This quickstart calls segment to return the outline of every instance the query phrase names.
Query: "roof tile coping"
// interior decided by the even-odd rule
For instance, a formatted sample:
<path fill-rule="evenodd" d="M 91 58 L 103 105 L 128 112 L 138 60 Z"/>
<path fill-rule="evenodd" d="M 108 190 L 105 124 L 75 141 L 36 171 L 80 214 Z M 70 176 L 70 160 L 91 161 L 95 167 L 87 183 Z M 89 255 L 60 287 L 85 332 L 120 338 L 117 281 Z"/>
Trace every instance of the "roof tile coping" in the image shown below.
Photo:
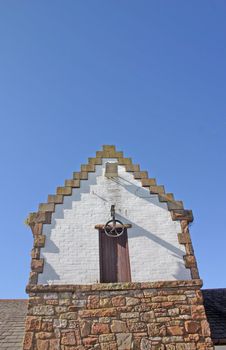
<path fill-rule="evenodd" d="M 139 165 L 133 164 L 131 158 L 125 158 L 122 151 L 118 152 L 114 145 L 104 145 L 102 151 L 97 151 L 95 158 L 88 158 L 88 164 L 81 165 L 81 172 L 73 172 L 73 179 L 65 180 L 65 186 L 57 188 L 56 194 L 48 196 L 48 203 L 40 203 L 38 212 L 30 213 L 26 223 L 31 227 L 37 223 L 47 224 L 51 223 L 51 215 L 55 210 L 55 204 L 62 204 L 65 196 L 71 196 L 73 188 L 80 188 L 80 180 L 88 180 L 88 172 L 94 172 L 97 164 L 98 165 L 102 164 L 102 158 L 117 158 L 120 165 L 124 165 L 127 171 L 133 173 L 135 179 L 140 179 L 143 187 L 149 187 L 150 193 L 158 195 L 159 201 L 167 203 L 168 209 L 171 213 L 173 220 L 187 220 L 187 222 L 193 222 L 193 215 L 191 210 L 185 210 L 182 201 L 176 201 L 172 193 L 165 193 L 164 186 L 156 184 L 156 179 L 148 177 L 148 171 L 140 171 Z"/>

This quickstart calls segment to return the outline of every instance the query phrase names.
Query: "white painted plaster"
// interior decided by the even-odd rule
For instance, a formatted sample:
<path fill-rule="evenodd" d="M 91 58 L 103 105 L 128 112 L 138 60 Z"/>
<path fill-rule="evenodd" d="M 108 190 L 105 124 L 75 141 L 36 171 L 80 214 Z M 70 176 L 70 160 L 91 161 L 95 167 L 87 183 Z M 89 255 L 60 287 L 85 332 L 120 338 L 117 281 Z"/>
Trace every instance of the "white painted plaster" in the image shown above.
<path fill-rule="evenodd" d="M 98 231 L 93 227 L 97 224 L 103 224 L 110 219 L 110 208 L 113 203 L 116 207 L 116 217 L 125 223 L 132 223 L 132 228 L 128 230 L 128 239 L 132 281 L 154 281 L 167 280 L 190 279 L 190 270 L 185 268 L 183 258 L 185 254 L 184 246 L 178 243 L 177 233 L 181 232 L 180 223 L 173 221 L 165 203 L 159 202 L 157 195 L 150 195 L 149 190 L 142 187 L 140 181 L 134 179 L 132 173 L 126 172 L 124 166 L 119 166 L 119 176 L 114 179 L 108 179 L 104 175 L 106 161 L 116 162 L 116 159 L 103 159 L 103 165 L 96 166 L 96 173 L 89 173 L 89 180 L 81 180 L 81 188 L 73 190 L 72 196 L 65 196 L 63 204 L 56 205 L 56 209 L 52 216 L 52 224 L 44 225 L 43 232 L 46 237 L 45 247 L 41 249 L 41 256 L 45 260 L 43 273 L 39 274 L 39 283 L 68 284 L 79 284 L 94 283 L 99 281 L 99 252 Z"/>

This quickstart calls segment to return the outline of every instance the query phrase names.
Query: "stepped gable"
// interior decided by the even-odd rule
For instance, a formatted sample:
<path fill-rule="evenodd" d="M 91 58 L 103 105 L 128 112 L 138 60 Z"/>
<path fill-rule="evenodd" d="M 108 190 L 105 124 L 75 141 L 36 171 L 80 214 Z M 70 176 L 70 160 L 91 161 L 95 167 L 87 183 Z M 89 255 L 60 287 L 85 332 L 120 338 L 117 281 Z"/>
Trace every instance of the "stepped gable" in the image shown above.
<path fill-rule="evenodd" d="M 30 214 L 27 220 L 27 222 L 31 228 L 34 236 L 34 246 L 31 254 L 32 258 L 31 267 L 32 272 L 30 274 L 29 285 L 37 284 L 38 278 L 38 274 L 43 271 L 44 260 L 40 258 L 40 249 L 45 246 L 45 235 L 42 234 L 42 230 L 43 224 L 50 224 L 52 214 L 55 210 L 55 206 L 64 202 L 64 196 L 72 196 L 72 190 L 80 187 L 81 180 L 82 181 L 88 180 L 89 173 L 95 172 L 96 165 L 102 165 L 102 159 L 105 158 L 117 159 L 119 165 L 123 165 L 125 167 L 126 171 L 132 173 L 135 179 L 140 180 L 142 186 L 149 189 L 151 194 L 157 194 L 160 202 L 165 202 L 171 214 L 173 220 L 179 221 L 181 225 L 181 233 L 178 233 L 178 237 L 179 243 L 185 245 L 186 254 L 184 257 L 185 267 L 191 270 L 191 275 L 193 279 L 199 279 L 199 274 L 190 236 L 189 229 L 189 225 L 193 220 L 193 215 L 191 210 L 184 209 L 183 202 L 175 200 L 172 193 L 166 193 L 164 186 L 158 185 L 155 178 L 149 178 L 147 171 L 140 170 L 140 166 L 132 162 L 131 158 L 125 158 L 122 151 L 117 151 L 114 145 L 104 145 L 101 151 L 96 151 L 96 158 L 89 158 L 87 164 L 81 165 L 81 172 L 74 172 L 72 179 L 65 180 L 65 185 L 62 187 L 58 187 L 55 194 L 49 195 L 47 203 L 40 203 L 38 212 Z"/>

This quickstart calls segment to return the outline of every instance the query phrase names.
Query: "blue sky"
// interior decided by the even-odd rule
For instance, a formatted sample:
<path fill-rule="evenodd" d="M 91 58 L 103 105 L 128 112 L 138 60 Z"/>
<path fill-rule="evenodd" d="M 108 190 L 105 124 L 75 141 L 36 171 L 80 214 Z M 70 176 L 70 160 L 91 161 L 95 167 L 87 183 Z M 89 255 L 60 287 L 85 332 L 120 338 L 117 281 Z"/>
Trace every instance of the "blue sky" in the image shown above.
<path fill-rule="evenodd" d="M 1 230 L 0 260 L 1 272 L 0 298 L 26 298 L 25 287 L 28 280 L 32 234 L 23 223 L 29 212 L 36 211 L 40 202 L 45 202 L 48 194 L 52 194 L 75 171 L 104 144 L 114 144 L 144 170 L 148 170 L 151 177 L 156 177 L 159 184 L 164 184 L 167 192 L 173 192 L 176 199 L 183 200 L 185 207 L 193 210 L 195 220 L 190 229 L 200 272 L 205 288 L 226 287 L 226 264 L 225 199 L 226 95 L 226 4 L 224 0 L 212 1 L 208 0 L 192 1 L 117 0 L 17 1 L 0 2 L 0 88 Z"/>

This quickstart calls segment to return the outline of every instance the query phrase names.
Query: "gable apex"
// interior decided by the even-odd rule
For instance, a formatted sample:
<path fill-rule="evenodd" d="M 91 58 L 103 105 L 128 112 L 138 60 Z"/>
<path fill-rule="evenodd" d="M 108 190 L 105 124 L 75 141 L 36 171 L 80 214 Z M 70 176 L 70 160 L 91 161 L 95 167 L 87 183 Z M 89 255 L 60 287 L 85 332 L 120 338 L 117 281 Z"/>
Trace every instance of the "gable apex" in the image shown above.
<path fill-rule="evenodd" d="M 134 178 L 141 181 L 142 187 L 149 188 L 150 193 L 158 195 L 159 201 L 167 204 L 168 209 L 171 213 L 173 220 L 185 220 L 188 222 L 193 222 L 193 215 L 191 210 L 185 210 L 182 201 L 178 201 L 174 199 L 174 195 L 171 193 L 166 193 L 163 185 L 158 185 L 155 178 L 149 178 L 147 171 L 140 170 L 140 165 L 133 163 L 131 158 L 124 157 L 123 152 L 121 151 L 117 151 L 115 145 L 103 145 L 102 150 L 96 152 L 96 157 L 88 158 L 88 164 L 82 164 L 79 172 L 73 172 L 73 178 L 65 180 L 64 186 L 57 187 L 55 194 L 49 195 L 46 203 L 40 203 L 38 212 L 30 213 L 27 220 L 27 224 L 32 228 L 36 223 L 49 224 L 51 221 L 51 215 L 55 210 L 55 204 L 63 204 L 64 197 L 72 195 L 72 190 L 80 187 L 80 180 L 88 180 L 89 173 L 95 172 L 97 165 L 101 165 L 103 159 L 112 158 L 117 160 L 118 165 L 124 166 L 126 171 L 133 174 Z"/>

